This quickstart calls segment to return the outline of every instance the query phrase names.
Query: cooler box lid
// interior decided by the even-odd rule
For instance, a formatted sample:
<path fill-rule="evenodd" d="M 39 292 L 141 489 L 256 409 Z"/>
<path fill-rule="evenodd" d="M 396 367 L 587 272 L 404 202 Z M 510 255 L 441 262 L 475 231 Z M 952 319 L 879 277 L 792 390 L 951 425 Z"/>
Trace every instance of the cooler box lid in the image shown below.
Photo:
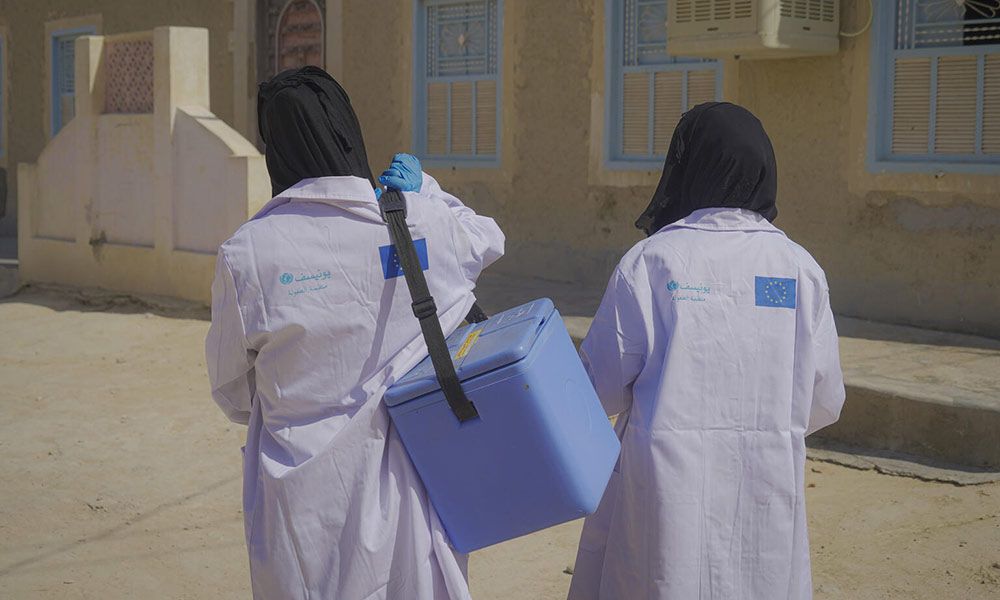
<path fill-rule="evenodd" d="M 447 338 L 448 347 L 454 362 L 459 379 L 463 381 L 521 360 L 529 353 L 542 327 L 556 309 L 549 298 L 542 298 L 492 316 L 487 321 L 462 327 Z M 440 389 L 430 357 L 428 356 L 385 392 L 384 400 L 387 406 L 392 407 Z"/>

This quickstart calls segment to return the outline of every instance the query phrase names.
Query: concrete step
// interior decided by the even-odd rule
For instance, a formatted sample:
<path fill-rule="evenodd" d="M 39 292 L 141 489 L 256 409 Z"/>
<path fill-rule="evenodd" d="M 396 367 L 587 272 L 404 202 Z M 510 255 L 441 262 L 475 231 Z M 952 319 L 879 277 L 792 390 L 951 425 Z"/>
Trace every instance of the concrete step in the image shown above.
<path fill-rule="evenodd" d="M 841 355 L 848 397 L 840 421 L 818 434 L 824 439 L 925 456 L 965 465 L 1000 469 L 1000 341 L 961 335 L 840 318 L 837 326 L 841 337 Z"/>
<path fill-rule="evenodd" d="M 961 466 L 1000 470 L 1000 341 L 838 317 L 847 400 L 839 422 L 815 435 L 820 440 L 914 455 Z M 585 336 L 604 290 L 585 288 L 567 283 L 522 278 L 502 273 L 484 273 L 476 293 L 489 314 L 542 296 L 552 297 L 577 342 Z"/>

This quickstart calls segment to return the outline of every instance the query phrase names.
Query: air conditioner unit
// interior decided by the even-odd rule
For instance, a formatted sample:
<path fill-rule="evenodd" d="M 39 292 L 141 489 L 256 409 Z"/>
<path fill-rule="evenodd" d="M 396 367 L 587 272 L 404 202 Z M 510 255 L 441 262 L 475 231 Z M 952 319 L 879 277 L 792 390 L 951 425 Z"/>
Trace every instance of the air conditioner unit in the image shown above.
<path fill-rule="evenodd" d="M 668 52 L 674 56 L 722 58 L 737 56 L 741 58 L 785 58 L 824 54 L 834 54 L 839 51 L 840 0 L 670 0 L 668 14 Z"/>

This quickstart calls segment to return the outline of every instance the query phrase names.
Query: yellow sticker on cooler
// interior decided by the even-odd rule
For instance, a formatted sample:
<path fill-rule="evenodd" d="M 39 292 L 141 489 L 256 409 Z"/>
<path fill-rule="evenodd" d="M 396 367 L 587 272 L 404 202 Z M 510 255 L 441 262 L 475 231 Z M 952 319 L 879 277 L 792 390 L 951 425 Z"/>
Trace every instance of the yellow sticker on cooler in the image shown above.
<path fill-rule="evenodd" d="M 455 360 L 460 360 L 467 356 L 471 349 L 478 339 L 483 329 L 476 329 L 468 334 L 468 335 L 455 355 Z"/>

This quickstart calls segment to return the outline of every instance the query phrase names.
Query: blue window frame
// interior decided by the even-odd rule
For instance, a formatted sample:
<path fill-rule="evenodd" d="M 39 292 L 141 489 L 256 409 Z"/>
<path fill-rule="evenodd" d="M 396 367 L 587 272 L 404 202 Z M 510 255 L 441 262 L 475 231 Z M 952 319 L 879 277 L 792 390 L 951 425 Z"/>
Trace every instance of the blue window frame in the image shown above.
<path fill-rule="evenodd" d="M 415 21 L 415 54 L 414 150 L 426 163 L 444 165 L 493 166 L 499 165 L 501 79 L 499 74 L 502 37 L 502 0 L 416 0 Z"/>
<path fill-rule="evenodd" d="M 51 37 L 51 50 L 52 64 L 50 102 L 51 128 L 51 135 L 55 136 L 65 124 L 73 118 L 75 111 L 75 39 L 83 35 L 94 35 L 95 29 L 91 27 L 68 30 L 54 32 Z"/>
<path fill-rule="evenodd" d="M 674 129 L 681 115 L 696 104 L 721 99 L 721 65 L 714 60 L 672 56 L 667 53 L 667 0 L 606 0 L 607 39 L 606 50 L 607 73 L 606 132 L 606 163 L 612 169 L 657 169 L 661 167 Z"/>
<path fill-rule="evenodd" d="M 876 27 L 873 33 L 871 78 L 870 87 L 868 164 L 871 171 L 921 171 L 1000 172 L 1000 0 L 978 0 L 974 2 L 956 2 L 952 0 L 896 0 L 892 2 L 876 2 Z"/>

